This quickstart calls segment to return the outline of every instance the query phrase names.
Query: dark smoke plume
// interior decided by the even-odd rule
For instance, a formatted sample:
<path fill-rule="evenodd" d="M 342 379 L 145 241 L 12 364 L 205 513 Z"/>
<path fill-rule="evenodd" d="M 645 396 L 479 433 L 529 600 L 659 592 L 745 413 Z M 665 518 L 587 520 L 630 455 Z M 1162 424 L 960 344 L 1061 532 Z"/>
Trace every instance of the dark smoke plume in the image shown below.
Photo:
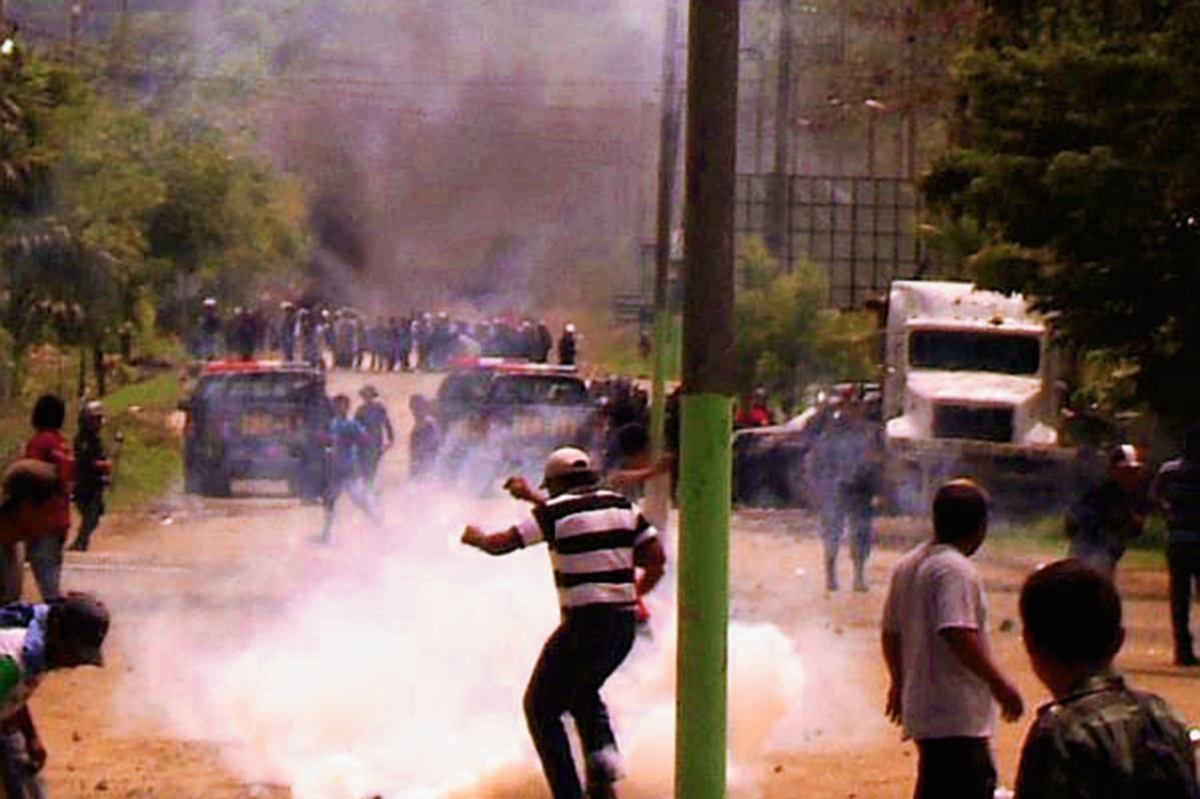
<path fill-rule="evenodd" d="M 539 1 L 500 6 L 486 1 L 379 3 L 350 12 L 327 0 L 294 8 L 286 35 L 271 57 L 285 91 L 273 91 L 261 117 L 265 143 L 283 166 L 308 176 L 315 190 L 313 225 L 322 249 L 352 271 L 365 289 L 358 298 L 385 296 L 392 308 L 429 307 L 466 299 L 484 313 L 531 309 L 564 298 L 574 268 L 582 262 L 603 262 L 629 271 L 616 285 L 635 285 L 634 260 L 653 181 L 662 13 L 661 0 Z"/>

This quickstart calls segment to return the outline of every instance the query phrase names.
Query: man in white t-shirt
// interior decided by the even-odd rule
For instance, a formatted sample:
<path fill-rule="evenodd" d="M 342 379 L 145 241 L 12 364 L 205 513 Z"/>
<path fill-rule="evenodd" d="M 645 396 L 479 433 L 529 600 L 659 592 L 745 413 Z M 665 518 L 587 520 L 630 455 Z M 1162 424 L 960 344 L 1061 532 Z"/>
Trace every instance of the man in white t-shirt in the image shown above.
<path fill-rule="evenodd" d="M 972 480 L 956 479 L 941 486 L 933 501 L 933 538 L 907 553 L 896 567 L 885 603 L 882 625 L 882 648 L 891 678 L 886 712 L 917 745 L 919 757 L 915 799 L 992 799 L 997 779 L 990 746 L 995 720 L 994 699 L 1006 721 L 1016 721 L 1023 712 L 1023 702 L 1016 688 L 1001 672 L 992 655 L 987 632 L 987 605 L 979 575 L 969 559 L 987 538 L 987 495 Z"/>

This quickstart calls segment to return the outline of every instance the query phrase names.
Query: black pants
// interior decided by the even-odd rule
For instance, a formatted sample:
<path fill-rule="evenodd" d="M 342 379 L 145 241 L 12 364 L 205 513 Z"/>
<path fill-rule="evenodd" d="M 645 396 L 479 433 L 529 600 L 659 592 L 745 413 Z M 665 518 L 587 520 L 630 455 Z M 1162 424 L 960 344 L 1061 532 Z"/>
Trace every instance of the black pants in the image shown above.
<path fill-rule="evenodd" d="M 913 795 L 914 799 L 993 799 L 997 778 L 988 738 L 951 737 L 945 738 L 917 740 L 919 758 L 917 784 Z"/>
<path fill-rule="evenodd" d="M 79 495 L 74 500 L 81 519 L 79 528 L 72 546 L 78 549 L 87 550 L 92 533 L 96 530 L 105 511 L 105 506 L 102 494 L 93 495 Z"/>
<path fill-rule="evenodd" d="M 554 799 L 581 799 L 583 793 L 562 718 L 569 711 L 575 722 L 587 763 L 588 783 L 611 783 L 618 775 L 606 772 L 607 765 L 597 754 L 609 750 L 615 754 L 615 741 L 606 707 L 600 696 L 599 689 L 631 651 L 637 625 L 631 609 L 589 606 L 569 612 L 545 644 L 535 667 L 524 697 L 524 708 L 528 726 Z"/>
<path fill-rule="evenodd" d="M 1170 591 L 1170 608 L 1176 660 L 1194 658 L 1193 642 L 1190 630 L 1190 614 L 1193 597 L 1193 588 L 1200 579 L 1200 543 L 1173 543 L 1169 541 L 1166 551 Z"/>

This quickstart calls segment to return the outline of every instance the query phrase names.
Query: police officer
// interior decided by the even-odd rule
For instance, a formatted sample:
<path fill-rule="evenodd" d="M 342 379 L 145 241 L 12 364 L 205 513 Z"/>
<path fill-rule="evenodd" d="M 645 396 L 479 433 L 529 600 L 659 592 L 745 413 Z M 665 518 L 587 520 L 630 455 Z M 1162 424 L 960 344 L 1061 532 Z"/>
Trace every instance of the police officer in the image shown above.
<path fill-rule="evenodd" d="M 574 324 L 568 322 L 565 326 L 558 343 L 558 349 L 559 365 L 572 366 L 576 365 L 577 357 L 577 344 Z"/>
<path fill-rule="evenodd" d="M 805 462 L 810 495 L 817 503 L 821 520 L 827 591 L 838 591 L 837 556 L 845 528 L 849 526 L 855 591 L 866 591 L 865 565 L 870 553 L 873 534 L 873 499 L 880 489 L 883 445 L 881 428 L 867 419 L 865 402 L 854 387 L 849 387 L 842 392 L 833 417 L 821 431 Z"/>
<path fill-rule="evenodd" d="M 321 368 L 325 366 L 321 348 L 321 344 L 319 320 L 315 312 L 309 308 L 301 307 L 298 312 L 298 324 L 303 361 L 313 367 Z"/>
<path fill-rule="evenodd" d="M 290 362 L 295 360 L 297 329 L 297 310 L 294 304 L 285 300 L 281 305 L 282 317 L 279 332 L 279 344 L 283 360 Z"/>
<path fill-rule="evenodd" d="M 209 297 L 203 300 L 201 310 L 195 355 L 202 360 L 210 360 L 217 357 L 219 348 L 222 324 L 217 309 L 217 302 L 215 298 Z"/>

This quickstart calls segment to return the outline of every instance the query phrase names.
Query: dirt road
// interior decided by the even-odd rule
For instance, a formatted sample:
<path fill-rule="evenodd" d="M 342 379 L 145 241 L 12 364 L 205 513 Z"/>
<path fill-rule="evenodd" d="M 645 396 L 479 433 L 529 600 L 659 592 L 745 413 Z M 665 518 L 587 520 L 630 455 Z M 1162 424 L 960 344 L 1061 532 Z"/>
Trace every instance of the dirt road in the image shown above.
<path fill-rule="evenodd" d="M 373 377 L 401 430 L 401 445 L 386 456 L 380 485 L 385 522 L 375 526 L 349 504 L 340 510 L 332 547 L 321 548 L 307 541 L 320 526 L 320 509 L 272 493 L 271 486 L 237 486 L 243 496 L 217 501 L 172 495 L 134 515 L 106 519 L 91 553 L 69 553 L 64 584 L 98 591 L 115 611 L 106 668 L 51 675 L 33 700 L 34 711 L 51 754 L 46 774 L 53 796 L 188 799 L 358 799 L 363 796 L 510 799 L 546 796 L 520 716 L 520 693 L 542 639 L 556 619 L 546 554 L 534 550 L 496 559 L 459 547 L 456 538 L 467 520 L 504 526 L 524 510 L 508 499 L 467 497 L 405 482 L 406 396 L 436 386 L 431 376 Z M 898 799 L 910 795 L 915 753 L 882 718 L 885 675 L 876 643 L 882 590 L 900 548 L 920 530 L 886 519 L 879 526 L 888 542 L 870 561 L 870 592 L 824 594 L 813 521 L 801 512 L 736 513 L 732 533 L 733 622 L 730 635 L 730 797 Z M 652 637 L 644 638 L 607 691 L 629 772 L 622 795 L 634 799 L 670 797 L 674 608 L 669 586 L 652 602 Z M 1187 717 L 1200 720 L 1199 670 L 1171 669 L 1164 574 L 1160 571 L 1123 572 L 1129 638 L 1120 662 L 1135 683 L 1166 695 Z M 1015 625 L 1015 591 L 1036 558 L 996 557 L 985 547 L 979 556 L 991 594 L 993 635 L 1001 658 L 1022 688 L 1031 709 L 1047 698 L 1029 670 Z M 1003 726 L 996 743 L 1002 782 L 1010 784 L 1029 712 L 1019 724 Z M 363 379 L 334 374 L 330 390 L 356 392 Z"/>

